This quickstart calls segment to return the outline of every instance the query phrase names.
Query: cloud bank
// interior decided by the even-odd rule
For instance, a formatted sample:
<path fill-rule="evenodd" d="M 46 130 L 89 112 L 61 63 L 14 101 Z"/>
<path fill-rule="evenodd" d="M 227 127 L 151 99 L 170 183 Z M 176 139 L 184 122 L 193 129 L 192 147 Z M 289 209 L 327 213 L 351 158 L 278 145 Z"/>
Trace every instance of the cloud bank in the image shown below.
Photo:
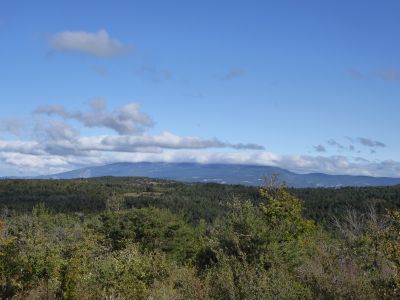
<path fill-rule="evenodd" d="M 156 124 L 151 117 L 142 111 L 138 103 L 131 103 L 109 110 L 105 99 L 95 98 L 90 101 L 86 110 L 70 110 L 61 105 L 44 105 L 37 108 L 29 125 L 10 120 L 1 122 L 0 130 L 10 133 L 14 130 L 13 123 L 21 131 L 25 132 L 24 137 L 18 136 L 13 139 L 0 138 L 0 169 L 7 170 L 14 169 L 25 175 L 48 174 L 71 170 L 76 168 L 118 162 L 184 162 L 265 165 L 276 166 L 298 172 L 321 172 L 331 174 L 365 175 L 376 176 L 400 176 L 400 162 L 388 160 L 384 161 L 371 161 L 364 158 L 339 155 L 326 156 L 327 148 L 322 144 L 313 147 L 319 155 L 281 155 L 266 151 L 262 145 L 251 143 L 234 143 L 215 138 L 203 138 L 196 136 L 180 136 L 167 131 L 151 135 L 148 130 Z M 363 137 L 347 138 L 351 142 L 367 148 L 372 151 L 386 146 L 383 142 Z M 105 134 L 83 135 L 83 128 L 95 128 L 106 129 Z M 326 144 L 337 149 L 353 150 L 331 138 Z"/>
<path fill-rule="evenodd" d="M 119 162 L 180 162 L 213 163 L 242 164 L 275 166 L 299 172 L 321 172 L 329 174 L 338 174 L 400 177 L 400 163 L 392 160 L 378 161 L 371 161 L 361 158 L 350 158 L 343 156 L 332 156 L 328 157 L 322 156 L 298 155 L 279 155 L 266 151 L 214 151 L 207 149 L 167 149 L 159 150 L 146 148 L 130 148 L 131 152 L 118 147 L 94 146 L 86 147 L 84 141 L 80 148 L 70 152 L 63 146 L 62 153 L 57 153 L 57 148 L 52 148 L 48 146 L 41 148 L 39 143 L 27 142 L 23 144 L 0 145 L 0 161 L 7 164 L 26 171 L 33 170 L 41 174 L 46 174 L 66 171 L 80 167 L 98 165 Z M 93 140 L 85 140 L 88 142 Z"/>
<path fill-rule="evenodd" d="M 86 110 L 70 110 L 62 105 L 55 104 L 49 105 L 42 105 L 33 111 L 31 125 L 24 128 L 17 126 L 18 131 L 25 131 L 24 138 L 19 138 L 15 140 L 0 139 L 0 164 L 11 166 L 28 172 L 41 173 L 48 173 L 66 170 L 81 166 L 120 161 L 154 160 L 159 161 L 172 158 L 178 160 L 183 159 L 192 160 L 196 152 L 198 157 L 204 157 L 208 151 L 214 151 L 218 149 L 231 149 L 239 152 L 244 151 L 250 151 L 255 152 L 265 150 L 264 146 L 253 143 L 233 143 L 214 138 L 203 138 L 195 136 L 180 136 L 167 131 L 156 134 L 149 134 L 148 130 L 153 127 L 155 123 L 149 115 L 141 111 L 139 103 L 130 103 L 108 111 L 106 101 L 101 98 L 95 98 L 90 101 Z M 81 128 L 95 128 L 106 129 L 108 133 L 100 135 L 81 135 Z M 14 133 L 16 121 L 4 121 L 0 127 L 3 132 Z"/>

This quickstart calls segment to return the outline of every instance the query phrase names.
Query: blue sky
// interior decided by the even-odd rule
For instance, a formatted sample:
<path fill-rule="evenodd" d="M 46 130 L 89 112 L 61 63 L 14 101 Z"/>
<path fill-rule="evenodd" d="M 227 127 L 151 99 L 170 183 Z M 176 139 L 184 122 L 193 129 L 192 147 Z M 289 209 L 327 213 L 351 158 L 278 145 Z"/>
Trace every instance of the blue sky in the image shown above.
<path fill-rule="evenodd" d="M 76 1 L 0 1 L 0 150 L 0 175 L 29 175 L 50 173 L 72 169 L 86 165 L 109 163 L 115 161 L 182 161 L 244 163 L 275 165 L 301 172 L 323 172 L 335 174 L 363 174 L 377 176 L 400 176 L 400 149 L 398 113 L 400 109 L 400 25 L 398 1 Z"/>

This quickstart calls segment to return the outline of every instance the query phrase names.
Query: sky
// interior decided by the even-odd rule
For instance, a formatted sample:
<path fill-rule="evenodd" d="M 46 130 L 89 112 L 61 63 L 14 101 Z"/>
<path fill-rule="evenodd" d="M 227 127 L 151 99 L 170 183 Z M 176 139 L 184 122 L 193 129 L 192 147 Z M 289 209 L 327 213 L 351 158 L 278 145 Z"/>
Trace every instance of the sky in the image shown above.
<path fill-rule="evenodd" d="M 302 173 L 315 172 L 342 174 L 400 177 L 400 124 L 398 115 L 400 110 L 400 1 L 307 1 L 289 0 L 263 1 L 186 1 L 182 0 L 112 1 L 40 1 L 0 0 L 0 176 L 28 176 L 57 173 L 82 167 L 119 162 L 147 161 L 250 164 L 276 166 Z"/>

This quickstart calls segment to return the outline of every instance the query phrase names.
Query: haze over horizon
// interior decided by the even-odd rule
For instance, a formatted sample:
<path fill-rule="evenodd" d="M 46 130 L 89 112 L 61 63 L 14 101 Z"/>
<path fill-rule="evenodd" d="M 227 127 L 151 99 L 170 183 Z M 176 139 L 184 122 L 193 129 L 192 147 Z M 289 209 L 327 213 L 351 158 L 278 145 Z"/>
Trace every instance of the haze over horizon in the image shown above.
<path fill-rule="evenodd" d="M 0 2 L 0 99 L 2 106 L 0 113 L 0 176 L 18 176 L 50 174 L 88 166 L 120 162 L 182 162 L 247 164 L 275 166 L 298 172 L 400 177 L 400 126 L 398 114 L 400 110 L 400 67 L 399 63 L 400 5 L 399 1 L 283 1 L 120 1 L 116 2 L 80 1 Z"/>

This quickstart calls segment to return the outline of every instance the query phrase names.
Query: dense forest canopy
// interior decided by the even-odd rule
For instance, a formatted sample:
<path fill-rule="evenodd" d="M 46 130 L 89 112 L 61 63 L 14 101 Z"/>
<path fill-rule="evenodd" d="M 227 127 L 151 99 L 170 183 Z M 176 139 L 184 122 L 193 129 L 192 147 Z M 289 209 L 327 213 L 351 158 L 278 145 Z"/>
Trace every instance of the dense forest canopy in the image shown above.
<path fill-rule="evenodd" d="M 114 201 L 118 200 L 121 208 L 132 208 L 153 207 L 164 208 L 176 213 L 184 213 L 191 222 L 197 222 L 201 219 L 211 222 L 217 217 L 224 214 L 226 204 L 234 199 L 247 200 L 256 203 L 263 200 L 259 193 L 259 188 L 239 185 L 228 185 L 209 183 L 181 183 L 172 181 L 135 177 L 98 177 L 100 178 L 63 180 L 0 180 L 0 209 L 11 211 L 15 213 L 28 212 L 37 204 L 42 203 L 52 212 L 70 212 L 97 213 L 103 211 Z M 338 216 L 350 209 L 364 211 L 372 206 L 380 213 L 385 213 L 386 209 L 400 209 L 400 186 L 389 186 L 387 187 L 354 187 L 332 188 L 290 188 L 289 191 L 303 202 L 304 208 L 304 216 L 320 222 L 325 222 L 333 216 Z"/>
<path fill-rule="evenodd" d="M 91 299 L 95 298 L 120 299 L 313 299 L 317 298 L 380 299 L 400 297 L 400 211 L 400 187 L 347 188 L 335 189 L 288 189 L 276 182 L 261 189 L 236 185 L 204 184 L 188 184 L 144 178 L 104 178 L 72 180 L 0 180 L 0 297 L 6 299 L 30 298 L 35 299 Z"/>

